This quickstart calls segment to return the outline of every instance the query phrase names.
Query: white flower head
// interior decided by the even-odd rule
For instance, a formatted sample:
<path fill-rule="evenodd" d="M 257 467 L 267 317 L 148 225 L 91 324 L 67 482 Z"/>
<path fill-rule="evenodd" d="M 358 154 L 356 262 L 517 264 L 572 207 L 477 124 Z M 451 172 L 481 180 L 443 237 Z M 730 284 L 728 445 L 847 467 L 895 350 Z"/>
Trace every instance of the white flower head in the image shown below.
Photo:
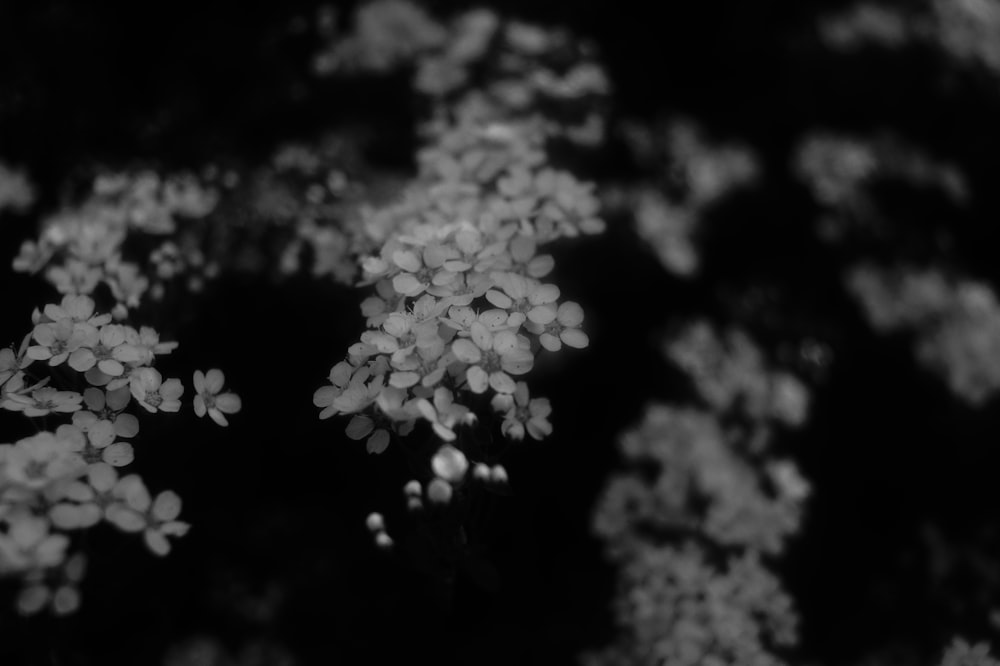
<path fill-rule="evenodd" d="M 223 372 L 217 369 L 212 369 L 205 373 L 195 370 L 193 380 L 196 393 L 194 400 L 195 413 L 201 418 L 207 413 L 219 426 L 228 426 L 228 421 L 225 414 L 234 414 L 239 412 L 241 408 L 241 400 L 237 394 L 231 392 L 221 393 L 225 380 Z"/>

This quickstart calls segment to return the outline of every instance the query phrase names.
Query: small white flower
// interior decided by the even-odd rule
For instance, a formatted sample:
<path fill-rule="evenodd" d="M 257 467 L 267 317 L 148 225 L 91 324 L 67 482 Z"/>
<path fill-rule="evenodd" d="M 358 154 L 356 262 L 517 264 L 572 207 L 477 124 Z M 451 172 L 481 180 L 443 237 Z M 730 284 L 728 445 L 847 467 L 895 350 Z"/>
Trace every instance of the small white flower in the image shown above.
<path fill-rule="evenodd" d="M 220 426 L 227 426 L 228 424 L 225 414 L 234 414 L 239 412 L 241 408 L 241 400 L 237 394 L 231 392 L 221 393 L 225 380 L 223 372 L 217 369 L 212 369 L 205 373 L 195 370 L 193 379 L 195 389 L 197 394 L 194 399 L 194 410 L 199 417 L 203 417 L 206 413 Z"/>

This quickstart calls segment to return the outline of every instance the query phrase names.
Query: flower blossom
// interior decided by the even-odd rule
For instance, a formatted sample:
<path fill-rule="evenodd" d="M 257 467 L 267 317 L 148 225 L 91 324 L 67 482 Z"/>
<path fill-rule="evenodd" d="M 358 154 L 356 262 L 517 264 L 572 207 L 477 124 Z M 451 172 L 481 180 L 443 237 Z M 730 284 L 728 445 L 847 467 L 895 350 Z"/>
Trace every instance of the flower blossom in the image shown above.
<path fill-rule="evenodd" d="M 227 426 L 228 424 L 225 414 L 234 414 L 239 412 L 241 408 L 241 400 L 237 394 L 231 392 L 221 393 L 225 380 L 223 372 L 217 369 L 210 369 L 206 374 L 196 370 L 193 378 L 195 390 L 197 394 L 194 399 L 194 409 L 197 416 L 203 417 L 207 412 L 211 419 L 221 426 Z"/>
<path fill-rule="evenodd" d="M 533 439 L 540 440 L 552 433 L 552 426 L 548 420 L 548 416 L 551 412 L 551 407 L 548 399 L 542 398 L 529 399 L 529 391 L 526 382 L 518 382 L 513 395 L 501 394 L 495 395 L 491 403 L 496 412 L 506 412 L 501 428 L 504 435 L 514 440 L 522 440 L 526 431 Z"/>
<path fill-rule="evenodd" d="M 153 368 L 140 368 L 130 377 L 130 388 L 132 395 L 144 409 L 152 413 L 157 411 L 170 412 L 178 412 L 181 404 L 179 399 L 185 389 L 178 379 L 163 380 L 161 374 Z"/>

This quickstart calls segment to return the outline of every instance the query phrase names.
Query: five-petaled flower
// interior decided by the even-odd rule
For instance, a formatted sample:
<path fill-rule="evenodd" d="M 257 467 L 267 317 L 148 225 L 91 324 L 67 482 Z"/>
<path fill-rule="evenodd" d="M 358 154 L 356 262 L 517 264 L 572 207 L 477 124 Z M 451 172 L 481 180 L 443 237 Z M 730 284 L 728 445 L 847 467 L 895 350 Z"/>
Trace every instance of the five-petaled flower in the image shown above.
<path fill-rule="evenodd" d="M 179 398 L 183 394 L 184 388 L 179 379 L 169 379 L 164 381 L 158 371 L 152 368 L 139 368 L 130 376 L 130 388 L 132 395 L 143 408 L 152 413 L 157 411 L 170 412 L 178 412 L 181 405 Z"/>
<path fill-rule="evenodd" d="M 547 418 L 551 412 L 551 406 L 548 399 L 544 398 L 529 399 L 528 385 L 524 382 L 518 382 L 513 395 L 499 394 L 492 399 L 491 404 L 496 411 L 505 413 L 501 429 L 504 435 L 514 440 L 522 440 L 526 431 L 533 439 L 540 440 L 552 433 L 552 426 Z"/>
<path fill-rule="evenodd" d="M 199 417 L 203 417 L 207 413 L 211 419 L 221 426 L 227 426 L 228 424 L 225 414 L 235 414 L 241 410 L 241 401 L 239 396 L 231 392 L 221 393 L 225 380 L 223 372 L 217 369 L 210 369 L 206 374 L 195 370 L 193 378 L 196 395 L 194 399 L 194 410 Z"/>
<path fill-rule="evenodd" d="M 452 351 L 457 359 L 470 365 L 466 371 L 466 379 L 471 390 L 478 394 L 484 393 L 489 386 L 499 393 L 514 393 L 515 383 L 510 375 L 520 375 L 529 371 L 533 364 L 533 355 L 527 350 L 514 332 L 509 330 L 501 330 L 493 333 L 481 321 L 475 321 L 470 326 L 470 339 L 460 338 L 453 343 Z"/>

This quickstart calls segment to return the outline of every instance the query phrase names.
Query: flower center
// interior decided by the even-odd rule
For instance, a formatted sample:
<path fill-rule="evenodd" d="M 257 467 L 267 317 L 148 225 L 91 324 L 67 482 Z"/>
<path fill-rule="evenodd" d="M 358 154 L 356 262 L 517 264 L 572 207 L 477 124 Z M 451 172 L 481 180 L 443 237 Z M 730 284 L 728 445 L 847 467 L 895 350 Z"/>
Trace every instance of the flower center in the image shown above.
<path fill-rule="evenodd" d="M 501 370 L 501 358 L 497 351 L 492 350 L 482 352 L 482 358 L 480 365 L 484 371 L 490 374 Z"/>

